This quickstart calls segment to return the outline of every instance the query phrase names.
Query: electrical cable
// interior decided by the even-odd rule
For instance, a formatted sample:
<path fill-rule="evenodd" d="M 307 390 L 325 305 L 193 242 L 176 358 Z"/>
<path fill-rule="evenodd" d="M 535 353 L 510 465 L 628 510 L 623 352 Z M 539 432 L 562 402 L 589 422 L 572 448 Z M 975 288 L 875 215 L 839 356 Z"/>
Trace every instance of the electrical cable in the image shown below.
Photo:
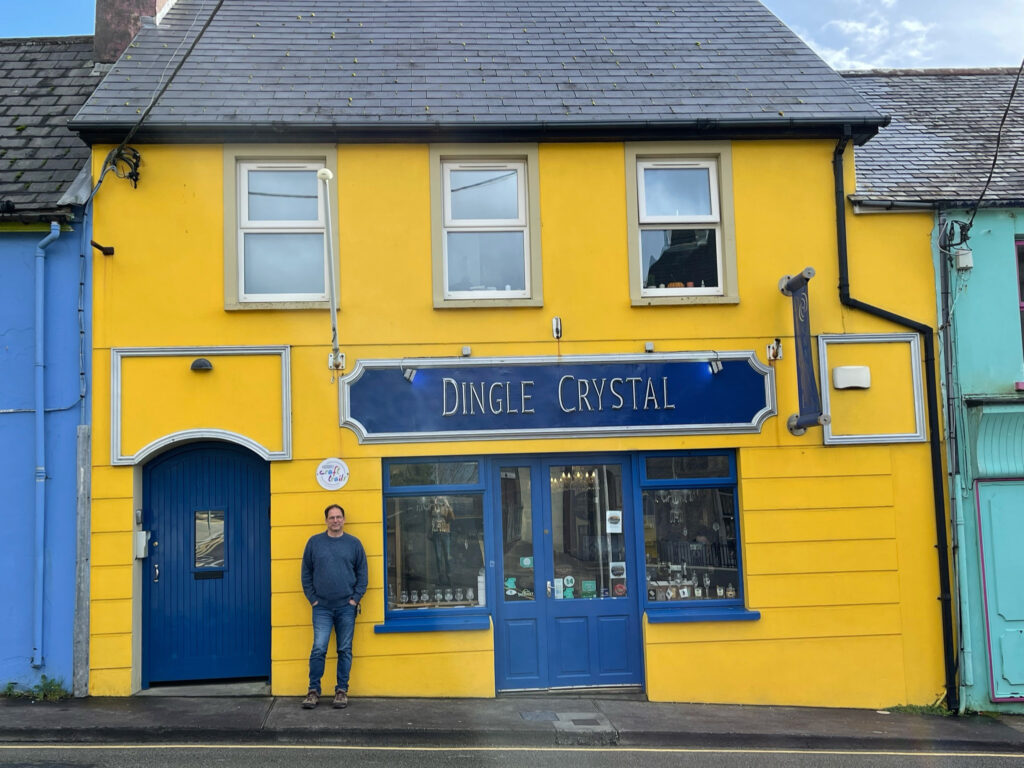
<path fill-rule="evenodd" d="M 1003 131 L 1008 115 L 1024 69 L 1024 58 L 1019 67 L 997 130 L 994 152 L 987 179 L 978 199 L 972 207 L 969 219 L 965 222 L 952 219 L 949 224 L 948 247 L 952 248 L 966 244 L 973 222 L 992 180 L 997 163 Z M 959 236 L 956 242 L 952 242 L 952 233 L 955 228 Z"/>
<path fill-rule="evenodd" d="M 133 187 L 137 187 L 139 176 L 138 168 L 141 158 L 139 152 L 133 148 L 127 146 L 153 110 L 161 97 L 173 81 L 224 3 L 224 0 L 218 0 L 212 11 L 167 79 L 161 84 L 140 116 L 138 120 L 118 146 L 111 150 L 104 162 L 104 169 L 112 169 L 119 178 L 126 178 L 130 180 Z M 182 40 L 186 39 L 193 26 L 190 26 Z M 201 7 L 196 17 L 203 11 Z"/>

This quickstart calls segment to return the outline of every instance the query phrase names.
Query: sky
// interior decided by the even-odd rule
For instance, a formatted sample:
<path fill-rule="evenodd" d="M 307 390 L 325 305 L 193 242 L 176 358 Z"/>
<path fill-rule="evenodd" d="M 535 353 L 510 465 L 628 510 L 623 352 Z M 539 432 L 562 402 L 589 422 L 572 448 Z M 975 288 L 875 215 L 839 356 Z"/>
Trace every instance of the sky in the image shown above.
<path fill-rule="evenodd" d="M 763 0 L 764 4 L 806 41 L 826 62 L 837 69 L 1019 66 L 1024 55 L 1024 0 L 833 0 Z M 38 5 L 30 0 L 0 0 L 0 37 L 79 35 L 93 33 L 94 0 L 41 0 Z"/>

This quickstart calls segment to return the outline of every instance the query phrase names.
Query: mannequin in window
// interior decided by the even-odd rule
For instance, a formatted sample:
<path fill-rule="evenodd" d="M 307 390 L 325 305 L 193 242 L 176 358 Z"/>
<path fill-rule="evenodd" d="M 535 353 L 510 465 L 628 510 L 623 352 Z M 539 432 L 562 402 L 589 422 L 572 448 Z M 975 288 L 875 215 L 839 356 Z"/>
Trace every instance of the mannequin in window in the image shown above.
<path fill-rule="evenodd" d="M 451 586 L 450 564 L 451 556 L 451 525 L 455 516 L 450 502 L 447 497 L 439 496 L 434 498 L 430 512 L 430 534 L 433 544 L 437 577 L 439 583 Z"/>

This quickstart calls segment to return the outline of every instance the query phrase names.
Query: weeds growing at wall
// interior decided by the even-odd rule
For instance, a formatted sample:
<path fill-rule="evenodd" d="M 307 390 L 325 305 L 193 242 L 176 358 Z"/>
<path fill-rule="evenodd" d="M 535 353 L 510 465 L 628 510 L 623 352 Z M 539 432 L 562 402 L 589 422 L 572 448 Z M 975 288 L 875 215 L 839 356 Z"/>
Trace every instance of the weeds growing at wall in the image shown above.
<path fill-rule="evenodd" d="M 31 687 L 23 688 L 12 682 L 8 682 L 0 694 L 6 698 L 27 698 L 37 701 L 59 701 L 70 697 L 71 693 L 64 686 L 63 679 L 55 679 L 42 675 L 39 683 Z"/>

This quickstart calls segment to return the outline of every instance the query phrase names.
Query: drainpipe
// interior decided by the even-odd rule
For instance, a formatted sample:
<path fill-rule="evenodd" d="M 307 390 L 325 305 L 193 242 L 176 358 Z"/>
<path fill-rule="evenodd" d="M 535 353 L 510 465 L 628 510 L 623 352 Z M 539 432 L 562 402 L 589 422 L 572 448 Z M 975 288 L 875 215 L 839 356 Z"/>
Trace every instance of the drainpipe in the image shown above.
<path fill-rule="evenodd" d="M 45 345 L 44 330 L 45 308 L 45 249 L 60 236 L 60 225 L 55 221 L 50 224 L 51 233 L 37 244 L 35 256 L 35 342 L 34 389 L 35 465 L 35 500 L 34 517 L 35 527 L 34 550 L 34 615 L 32 667 L 39 668 L 43 667 L 43 633 L 45 530 L 46 515 L 45 502 L 45 482 L 46 478 L 45 457 Z"/>
<path fill-rule="evenodd" d="M 954 650 L 950 571 L 948 559 L 948 542 L 946 530 L 946 516 L 943 491 L 944 485 L 938 414 L 938 396 L 935 370 L 934 329 L 930 326 L 850 297 L 846 224 L 845 195 L 843 173 L 843 155 L 852 133 L 851 126 L 844 126 L 844 134 L 835 147 L 832 160 L 834 180 L 839 277 L 839 298 L 843 306 L 859 310 L 910 329 L 921 336 L 924 353 L 933 499 L 936 534 L 942 623 L 946 700 L 949 711 L 959 711 L 959 693 L 956 681 L 956 659 Z"/>

